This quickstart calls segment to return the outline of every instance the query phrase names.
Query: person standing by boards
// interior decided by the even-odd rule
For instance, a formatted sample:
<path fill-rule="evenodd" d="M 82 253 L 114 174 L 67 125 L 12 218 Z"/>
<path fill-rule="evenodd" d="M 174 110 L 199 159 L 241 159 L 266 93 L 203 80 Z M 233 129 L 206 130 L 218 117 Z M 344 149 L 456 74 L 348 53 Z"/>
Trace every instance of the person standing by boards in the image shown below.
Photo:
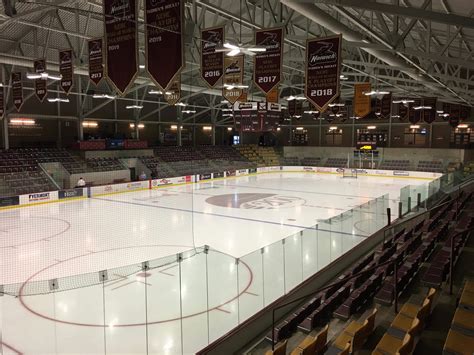
<path fill-rule="evenodd" d="M 86 184 L 85 180 L 81 177 L 80 177 L 76 185 L 78 187 L 85 187 L 86 185 Z"/>

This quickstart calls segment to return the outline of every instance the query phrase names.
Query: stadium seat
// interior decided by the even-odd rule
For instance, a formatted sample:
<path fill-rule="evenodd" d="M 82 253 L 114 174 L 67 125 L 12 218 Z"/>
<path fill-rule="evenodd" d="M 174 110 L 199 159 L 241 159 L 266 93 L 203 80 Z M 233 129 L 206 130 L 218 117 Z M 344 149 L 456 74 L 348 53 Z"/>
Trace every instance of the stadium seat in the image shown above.
<path fill-rule="evenodd" d="M 291 353 L 291 355 L 314 355 L 321 354 L 325 349 L 327 345 L 327 340 L 329 325 L 326 325 L 315 337 L 307 336 Z"/>
<path fill-rule="evenodd" d="M 284 340 L 284 341 L 276 345 L 274 351 L 270 350 L 265 353 L 265 355 L 286 355 L 287 344 L 287 340 Z"/>

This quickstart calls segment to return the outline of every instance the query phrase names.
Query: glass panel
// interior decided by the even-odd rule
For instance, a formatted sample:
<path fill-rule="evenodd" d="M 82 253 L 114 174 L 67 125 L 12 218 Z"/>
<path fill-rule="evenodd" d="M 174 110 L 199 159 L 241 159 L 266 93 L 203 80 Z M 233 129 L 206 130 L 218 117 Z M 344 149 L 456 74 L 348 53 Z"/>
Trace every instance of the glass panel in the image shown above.
<path fill-rule="evenodd" d="M 181 294 L 180 281 L 180 266 L 177 255 L 175 255 L 150 261 L 148 265 L 149 269 L 146 276 L 146 314 L 148 322 L 148 354 L 181 353 L 181 311 L 180 298 Z"/>
<path fill-rule="evenodd" d="M 212 250 L 210 250 L 207 256 L 208 284 L 209 330 L 210 343 L 233 328 L 238 325 L 238 291 L 237 268 L 236 260 L 228 255 Z"/>
<path fill-rule="evenodd" d="M 330 263 L 332 259 L 331 254 L 332 254 L 331 245 L 331 227 L 328 221 L 321 221 L 318 223 L 317 236 L 317 246 L 318 246 L 317 250 L 318 252 L 317 256 L 318 264 L 318 270 L 320 270 Z"/>
<path fill-rule="evenodd" d="M 285 268 L 285 289 L 287 293 L 296 286 L 301 283 L 303 279 L 302 260 L 302 253 L 301 238 L 302 232 L 299 232 L 289 237 L 285 238 L 284 242 Z"/>
<path fill-rule="evenodd" d="M 182 339 L 183 353 L 192 353 L 206 346 L 209 342 L 209 330 L 208 326 L 209 322 L 208 315 L 208 293 L 213 291 L 208 289 L 206 264 L 207 254 L 201 249 L 197 249 L 195 254 L 194 251 L 183 253 L 180 265 L 181 280 L 180 289 L 182 308 Z"/>
<path fill-rule="evenodd" d="M 263 270 L 263 257 L 260 249 L 240 258 L 238 266 L 239 282 L 240 295 L 239 300 L 239 321 L 242 322 L 264 307 Z"/>
<path fill-rule="evenodd" d="M 33 310 L 43 316 L 37 316 L 27 313 L 26 315 L 19 313 L 18 298 L 7 295 L 3 297 L 3 325 L 2 338 L 5 354 L 15 353 L 10 347 L 15 347 L 15 344 L 21 344 L 21 353 L 35 354 L 40 353 L 46 354 L 51 353 L 56 353 L 56 331 L 57 325 L 54 314 L 55 310 L 54 293 L 43 294 L 32 297 L 24 295 L 21 299 L 27 309 Z M 27 335 L 31 335 L 31 341 L 25 342 L 23 338 Z M 50 321 L 42 317 L 50 317 L 54 321 Z M 103 346 L 99 350 L 103 352 Z"/>
<path fill-rule="evenodd" d="M 319 270 L 318 265 L 318 238 L 316 228 L 311 229 L 309 228 L 302 231 L 302 239 L 301 241 L 302 245 L 302 249 L 303 279 L 307 279 L 309 277 L 313 275 Z"/>
<path fill-rule="evenodd" d="M 284 268 L 283 245 L 281 241 L 279 241 L 264 248 L 264 251 L 262 255 L 263 259 L 264 295 L 264 303 L 266 306 L 285 293 L 284 272 Z"/>

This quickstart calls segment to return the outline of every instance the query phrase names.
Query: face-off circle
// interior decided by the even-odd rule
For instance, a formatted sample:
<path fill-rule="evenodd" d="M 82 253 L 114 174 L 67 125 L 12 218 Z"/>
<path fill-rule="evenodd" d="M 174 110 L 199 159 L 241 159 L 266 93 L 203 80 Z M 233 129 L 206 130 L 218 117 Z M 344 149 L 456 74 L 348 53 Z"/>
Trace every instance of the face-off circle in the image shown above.
<path fill-rule="evenodd" d="M 21 218 L 10 216 L 0 216 L 0 249 L 6 248 L 17 247 L 50 239 L 58 236 L 66 232 L 70 228 L 70 224 L 68 221 L 58 218 L 53 217 L 31 216 L 27 218 Z"/>
<path fill-rule="evenodd" d="M 115 252 L 126 249 L 147 248 L 161 248 L 171 246 L 169 245 L 144 245 L 140 246 L 133 246 L 121 248 L 108 249 L 76 256 L 53 264 L 40 270 L 33 275 L 24 283 L 20 289 L 19 296 L 20 303 L 27 311 L 36 316 L 54 322 L 63 324 L 87 327 L 108 327 L 110 324 L 99 324 L 92 322 L 83 321 L 83 313 L 80 314 L 81 320 L 61 318 L 60 314 L 47 314 L 42 310 L 38 310 L 31 304 L 34 300 L 36 296 L 31 296 L 25 297 L 24 292 L 30 282 L 34 283 L 42 278 L 42 274 L 55 267 L 64 267 L 69 262 L 86 259 L 92 257 L 102 257 L 99 255 L 109 252 Z M 130 285 L 136 282 L 147 283 L 147 287 L 153 287 L 151 283 L 155 275 L 163 278 L 167 277 L 176 276 L 177 263 L 169 264 L 163 269 L 152 269 L 145 272 L 139 271 L 130 275 L 103 283 L 106 300 L 108 292 L 111 302 L 115 302 L 117 299 L 110 295 L 114 292 L 122 292 Z M 197 316 L 207 313 L 208 309 L 195 310 L 190 313 L 162 319 L 148 319 L 147 324 L 142 321 L 117 323 L 112 326 L 116 327 L 132 327 L 166 323 Z M 242 288 L 238 294 L 233 292 L 226 298 L 218 304 L 210 304 L 208 311 L 219 310 L 224 306 L 234 301 L 247 292 L 251 286 L 253 281 L 253 273 L 249 266 L 241 259 L 239 264 L 248 276 L 248 282 L 242 286 Z M 124 312 L 136 311 L 136 304 L 132 301 L 130 309 L 123 309 Z M 227 256 L 230 262 L 235 263 L 235 259 L 229 255 L 218 251 L 212 251 Z M 77 302 L 77 295 L 71 301 L 73 305 Z M 69 291 L 62 291 L 63 296 Z M 58 279 L 59 287 L 62 279 Z M 176 266 L 174 270 L 170 270 L 174 265 Z M 61 306 L 64 307 L 64 297 Z M 179 246 L 182 247 L 193 248 L 189 246 Z M 239 279 L 244 276 L 240 273 Z M 159 283 L 154 286 L 159 288 Z M 114 270 L 108 270 L 109 274 Z M 101 283 L 96 284 L 102 287 Z M 177 247 L 176 244 L 171 247 Z"/>

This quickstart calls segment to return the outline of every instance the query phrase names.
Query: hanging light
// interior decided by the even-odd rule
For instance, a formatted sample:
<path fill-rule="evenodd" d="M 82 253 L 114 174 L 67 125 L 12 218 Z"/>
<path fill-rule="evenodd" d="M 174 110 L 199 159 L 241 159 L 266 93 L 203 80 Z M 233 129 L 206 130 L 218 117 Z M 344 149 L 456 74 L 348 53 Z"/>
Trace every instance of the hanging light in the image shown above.
<path fill-rule="evenodd" d="M 47 101 L 51 103 L 57 102 L 68 103 L 70 102 L 68 98 L 48 98 Z"/>
<path fill-rule="evenodd" d="M 126 106 L 126 109 L 141 109 L 144 107 L 141 105 L 130 105 Z"/>
<path fill-rule="evenodd" d="M 430 106 L 416 106 L 412 108 L 415 110 L 430 110 L 433 108 Z"/>
<path fill-rule="evenodd" d="M 11 119 L 10 120 L 10 124 L 13 125 L 21 126 L 24 125 L 35 125 L 35 123 L 36 123 L 34 119 L 26 118 L 13 118 Z"/>
<path fill-rule="evenodd" d="M 331 103 L 327 105 L 330 107 L 343 107 L 346 105 L 343 103 Z"/>
<path fill-rule="evenodd" d="M 49 79 L 54 80 L 61 80 L 62 78 L 62 76 L 53 75 L 46 73 L 48 72 L 44 72 L 42 73 L 27 73 L 26 75 L 27 79 L 34 80 L 42 79 L 45 80 Z"/>
<path fill-rule="evenodd" d="M 415 101 L 412 99 L 396 99 L 398 100 L 394 100 L 391 102 L 396 104 L 400 103 L 405 104 L 409 103 L 413 103 Z"/>
<path fill-rule="evenodd" d="M 291 95 L 285 99 L 288 101 L 299 100 L 305 100 L 307 99 L 303 96 L 295 96 Z"/>
<path fill-rule="evenodd" d="M 90 128 L 94 128 L 98 127 L 98 123 L 93 121 L 84 121 L 83 123 L 82 121 L 82 126 L 85 127 Z"/>
<path fill-rule="evenodd" d="M 116 97 L 112 95 L 104 94 L 94 94 L 92 97 L 95 99 L 115 99 Z"/>
<path fill-rule="evenodd" d="M 183 110 L 182 113 L 188 114 L 192 114 L 196 113 L 196 110 Z"/>
<path fill-rule="evenodd" d="M 364 93 L 364 95 L 369 96 L 381 96 L 390 94 L 390 92 L 386 91 L 372 90 L 369 92 Z"/>
<path fill-rule="evenodd" d="M 142 123 L 139 123 L 137 127 L 140 129 L 142 129 L 146 126 Z M 131 128 L 135 128 L 135 124 L 134 123 L 130 123 L 129 126 Z"/>

